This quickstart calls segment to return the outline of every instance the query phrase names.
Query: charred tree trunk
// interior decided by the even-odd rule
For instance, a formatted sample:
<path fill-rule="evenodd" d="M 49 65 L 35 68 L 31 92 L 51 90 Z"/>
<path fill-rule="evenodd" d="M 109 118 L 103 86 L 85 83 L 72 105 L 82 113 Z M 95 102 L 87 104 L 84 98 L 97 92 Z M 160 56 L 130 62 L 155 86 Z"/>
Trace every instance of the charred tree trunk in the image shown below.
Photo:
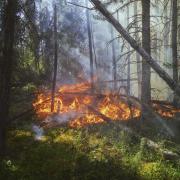
<path fill-rule="evenodd" d="M 6 132 L 8 119 L 9 111 L 11 84 L 12 69 L 14 57 L 13 49 L 15 36 L 15 24 L 17 8 L 17 0 L 9 0 L 7 1 L 6 1 L 3 18 L 2 35 L 2 41 L 3 43 L 0 55 L 0 155 L 4 155 L 6 146 Z"/>
<path fill-rule="evenodd" d="M 111 32 L 112 46 L 112 55 L 113 65 L 112 63 L 113 67 L 113 73 L 114 87 L 115 92 L 117 89 L 117 72 L 116 59 L 115 44 L 114 39 L 114 35 L 113 28 L 111 25 L 110 29 L 111 27 Z"/>
<path fill-rule="evenodd" d="M 172 0 L 172 51 L 173 67 L 173 79 L 177 84 L 178 82 L 178 62 L 177 45 L 177 27 L 178 29 L 177 24 L 178 20 L 177 16 L 178 16 L 177 12 L 178 12 L 177 4 L 177 0 Z M 178 98 L 175 94 L 174 96 L 174 105 L 177 106 L 178 104 Z"/>
<path fill-rule="evenodd" d="M 123 27 L 110 13 L 105 7 L 99 0 L 91 0 L 91 2 L 95 5 L 96 9 L 98 9 L 106 18 L 116 29 L 128 42 L 131 46 L 133 48 L 141 55 L 154 70 L 168 85 L 176 94 L 180 96 L 180 86 L 168 75 L 166 71 L 162 69 L 162 68 L 157 62 L 154 58 L 152 58 L 150 54 L 147 53 L 145 49 L 139 46 L 138 44 L 129 34 Z"/>
<path fill-rule="evenodd" d="M 88 35 L 89 50 L 90 60 L 90 71 L 91 85 L 91 89 L 93 93 L 94 90 L 94 73 L 93 58 L 93 50 L 92 35 L 90 23 L 90 16 L 89 11 L 87 8 L 86 10 L 87 25 Z M 88 8 L 88 0 L 86 0 L 86 5 Z"/>
<path fill-rule="evenodd" d="M 54 112 L 54 108 L 55 92 L 56 87 L 57 71 L 58 62 L 57 64 L 58 57 L 57 52 L 58 47 L 57 46 L 57 8 L 55 4 L 54 9 L 54 44 L 55 42 L 54 47 L 54 73 L 53 78 L 52 93 L 51 108 L 51 112 Z"/>
<path fill-rule="evenodd" d="M 151 49 L 150 26 L 150 0 L 143 0 L 141 1 L 142 3 L 142 46 L 146 52 L 150 55 L 151 55 Z M 150 66 L 147 62 L 145 58 L 143 58 L 142 61 L 142 71 L 143 77 L 142 75 L 141 93 L 141 101 L 146 104 L 147 104 L 150 102 L 151 98 L 151 87 L 150 83 L 151 77 L 151 70 Z"/>

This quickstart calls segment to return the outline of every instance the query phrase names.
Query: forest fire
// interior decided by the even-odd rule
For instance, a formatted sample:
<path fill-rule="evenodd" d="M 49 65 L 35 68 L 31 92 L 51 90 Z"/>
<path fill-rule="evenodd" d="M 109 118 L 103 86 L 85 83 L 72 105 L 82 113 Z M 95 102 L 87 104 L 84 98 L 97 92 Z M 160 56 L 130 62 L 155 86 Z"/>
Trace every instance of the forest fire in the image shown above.
<path fill-rule="evenodd" d="M 35 102 L 33 105 L 39 118 L 43 119 L 50 115 L 57 113 L 59 116 L 68 114 L 69 113 L 75 113 L 76 117 L 72 119 L 69 119 L 69 123 L 70 127 L 81 127 L 90 124 L 95 124 L 104 122 L 104 120 L 97 114 L 92 111 L 89 107 L 92 107 L 102 114 L 113 120 L 126 120 L 140 116 L 140 110 L 134 107 L 130 108 L 126 102 L 122 100 L 119 100 L 119 98 L 110 94 L 102 95 L 92 94 L 90 93 L 91 87 L 90 83 L 81 83 L 73 85 L 67 85 L 61 86 L 55 96 L 54 111 L 55 112 L 51 112 L 51 93 L 39 93 Z"/>
<path fill-rule="evenodd" d="M 51 112 L 51 93 L 49 92 L 44 93 L 44 92 L 39 93 L 36 100 L 33 105 L 39 118 L 44 120 L 48 116 L 54 115 L 55 114 L 59 116 L 59 118 L 66 116 L 66 122 L 68 122 L 70 127 L 82 127 L 91 124 L 95 124 L 104 122 L 103 118 L 99 114 L 95 113 L 92 109 L 93 108 L 101 114 L 115 121 L 120 120 L 127 120 L 133 118 L 140 117 L 141 112 L 140 108 L 133 106 L 128 104 L 126 100 L 119 97 L 119 96 L 108 93 L 104 95 L 100 94 L 94 94 L 90 93 L 91 87 L 91 83 L 85 82 L 87 83 L 82 83 L 71 85 L 64 85 L 59 88 L 55 95 L 54 108 L 54 112 Z M 165 106 L 166 109 L 156 104 L 152 105 L 158 113 L 163 116 L 168 117 L 173 117 L 178 110 L 173 109 L 169 106 Z M 73 113 L 73 117 L 68 115 Z"/>

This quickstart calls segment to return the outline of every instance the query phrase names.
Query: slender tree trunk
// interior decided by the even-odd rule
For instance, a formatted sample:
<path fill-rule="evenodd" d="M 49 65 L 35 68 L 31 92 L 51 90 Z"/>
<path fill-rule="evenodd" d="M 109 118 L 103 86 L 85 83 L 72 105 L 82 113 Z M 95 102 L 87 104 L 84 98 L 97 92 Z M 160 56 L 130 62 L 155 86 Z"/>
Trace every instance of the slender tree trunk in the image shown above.
<path fill-rule="evenodd" d="M 51 108 L 51 112 L 54 112 L 54 108 L 55 92 L 56 86 L 57 72 L 57 68 L 58 64 L 57 59 L 58 61 L 57 48 L 58 50 L 57 43 L 57 8 L 55 4 L 54 9 L 54 44 L 55 42 L 54 47 L 54 73 L 53 78 L 52 93 Z"/>
<path fill-rule="evenodd" d="M 141 96 L 141 86 L 142 72 L 141 73 L 142 69 L 141 65 L 141 60 L 140 56 L 138 52 L 136 52 L 137 69 L 138 87 L 138 97 L 140 100 Z M 134 15 L 136 16 L 135 21 L 135 33 L 136 31 L 135 35 L 135 39 L 138 43 L 139 38 L 138 27 L 139 27 L 138 24 L 138 18 L 137 16 L 138 12 L 137 7 L 138 9 L 138 2 L 135 2 L 134 7 Z"/>
<path fill-rule="evenodd" d="M 178 55 L 180 58 L 180 2 L 178 2 L 178 13 L 179 11 L 178 16 Z M 180 81 L 180 78 L 179 79 Z"/>
<path fill-rule="evenodd" d="M 130 95 L 131 89 L 131 69 L 130 58 L 130 54 L 128 54 L 127 61 L 127 94 Z M 129 6 L 127 6 L 127 25 L 129 25 Z M 131 48 L 129 44 L 128 45 L 128 52 L 130 52 Z"/>
<path fill-rule="evenodd" d="M 49 34 L 47 39 L 46 37 L 45 44 L 45 51 L 44 49 L 45 53 L 44 51 L 45 62 L 45 66 L 44 64 L 45 68 L 45 73 L 48 85 L 50 83 L 52 78 L 51 79 L 52 71 L 52 66 L 50 60 L 50 54 L 51 56 L 49 49 L 51 49 L 50 40 Z"/>
<path fill-rule="evenodd" d="M 117 72 L 116 59 L 115 44 L 114 37 L 114 33 L 112 25 L 110 26 L 111 30 L 111 34 L 112 46 L 112 55 L 113 65 L 112 63 L 113 69 L 113 73 L 114 87 L 114 91 L 118 90 L 117 89 Z"/>
<path fill-rule="evenodd" d="M 2 50 L 0 54 L 0 155 L 4 155 L 6 146 L 6 132 L 8 119 L 9 111 L 10 98 L 11 84 L 12 69 L 14 57 L 13 48 L 14 44 L 15 32 L 15 26 L 17 7 L 17 0 L 9 0 L 7 1 L 6 1 L 4 13 L 3 18 L 3 26 L 2 35 L 3 41 Z"/>
<path fill-rule="evenodd" d="M 90 62 L 90 71 L 91 85 L 91 89 L 93 93 L 94 90 L 94 73 L 93 58 L 93 51 L 92 36 L 90 22 L 90 16 L 89 11 L 87 8 L 86 10 L 87 25 L 88 35 L 89 48 Z M 86 0 L 86 5 L 88 8 L 88 0 Z"/>
<path fill-rule="evenodd" d="M 153 39 L 151 42 L 151 47 L 152 45 L 151 49 L 152 47 L 152 52 L 150 52 L 154 55 L 153 56 L 157 58 L 158 60 L 159 59 L 160 59 L 160 55 L 159 57 L 157 56 L 161 53 L 158 54 L 159 50 L 158 45 L 158 34 L 156 33 L 159 33 L 154 30 Z"/>
<path fill-rule="evenodd" d="M 97 73 L 98 69 L 98 65 L 96 51 L 95 43 L 95 39 L 94 35 L 93 24 L 91 20 L 90 22 L 91 33 L 92 39 L 92 44 L 93 50 L 94 60 L 93 58 L 94 62 L 93 63 L 95 67 Z M 95 70 L 94 69 L 94 71 L 95 71 Z"/>
<path fill-rule="evenodd" d="M 168 44 L 169 46 L 169 42 L 170 36 L 169 38 L 170 32 L 170 26 L 171 28 L 170 23 L 171 25 L 170 21 L 168 24 L 169 19 L 169 15 L 171 18 L 172 14 L 172 7 L 171 9 L 172 5 L 172 1 L 171 0 L 170 7 L 170 12 L 169 9 L 168 3 L 166 6 L 165 9 L 165 20 L 164 24 L 165 23 L 163 35 L 164 39 L 164 52 L 165 62 L 169 63 L 170 62 L 168 57 L 169 53 L 170 46 L 169 48 Z"/>
<path fill-rule="evenodd" d="M 172 0 L 172 51 L 173 67 L 173 79 L 177 84 L 178 82 L 178 61 L 177 46 L 177 24 L 178 20 L 177 16 L 178 16 L 177 0 Z M 174 97 L 174 105 L 178 106 L 178 99 L 175 94 Z"/>
<path fill-rule="evenodd" d="M 142 46 L 146 52 L 150 55 L 151 55 L 151 49 L 150 26 L 150 0 L 143 0 L 141 1 L 142 3 Z M 145 61 L 147 60 L 143 58 L 142 61 L 142 71 L 143 77 L 142 75 L 141 94 L 141 100 L 144 104 L 148 104 L 151 100 L 151 87 L 150 83 L 151 77 L 151 70 L 150 65 Z"/>

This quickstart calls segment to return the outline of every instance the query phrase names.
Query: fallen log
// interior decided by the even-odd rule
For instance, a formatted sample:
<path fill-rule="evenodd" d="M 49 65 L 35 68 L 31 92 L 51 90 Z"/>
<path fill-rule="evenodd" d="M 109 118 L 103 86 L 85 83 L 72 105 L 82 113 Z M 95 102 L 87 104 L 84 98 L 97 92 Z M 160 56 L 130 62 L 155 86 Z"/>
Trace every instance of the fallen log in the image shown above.
<path fill-rule="evenodd" d="M 167 149 L 163 149 L 160 145 L 153 141 L 149 139 L 145 138 L 144 137 L 145 145 L 146 145 L 150 148 L 154 148 L 153 149 L 162 153 L 164 159 L 169 160 L 176 160 L 180 158 L 180 156 L 178 154 L 171 151 Z"/>
<path fill-rule="evenodd" d="M 127 79 L 120 79 L 116 80 L 112 80 L 102 81 L 98 81 L 98 83 L 108 83 L 121 82 L 127 82 L 129 80 Z M 137 81 L 139 79 L 135 78 L 131 78 L 130 81 Z"/>

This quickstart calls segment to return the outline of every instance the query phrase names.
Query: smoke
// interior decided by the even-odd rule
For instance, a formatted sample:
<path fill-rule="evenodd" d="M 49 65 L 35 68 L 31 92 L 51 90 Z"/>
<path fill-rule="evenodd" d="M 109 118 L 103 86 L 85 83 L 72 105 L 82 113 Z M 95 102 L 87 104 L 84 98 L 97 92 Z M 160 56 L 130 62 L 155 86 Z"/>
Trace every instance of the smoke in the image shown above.
<path fill-rule="evenodd" d="M 83 69 L 84 78 L 87 80 L 90 79 L 90 62 L 89 57 L 80 52 L 80 49 L 78 48 L 72 48 L 68 51 L 70 51 L 70 56 L 71 56 L 76 59 L 77 62 L 80 63 Z"/>
<path fill-rule="evenodd" d="M 35 134 L 35 138 L 34 136 L 35 140 L 42 140 L 44 133 L 43 127 L 42 129 L 41 127 L 34 124 L 33 123 L 32 128 L 32 129 Z"/>
<path fill-rule="evenodd" d="M 47 117 L 44 122 L 47 124 L 52 123 L 57 123 L 61 125 L 64 124 L 68 123 L 69 121 L 75 118 L 80 115 L 80 113 L 73 111 L 69 111 L 71 112 L 63 113 L 58 113 Z"/>
<path fill-rule="evenodd" d="M 59 31 L 62 31 L 63 25 L 71 28 L 72 33 L 67 33 L 67 38 L 73 34 L 77 34 L 77 38 L 79 43 L 81 39 L 77 32 L 86 36 L 86 42 L 78 45 L 79 47 L 75 46 L 71 46 L 71 42 L 70 42 L 65 39 L 63 43 L 61 39 L 60 41 L 61 46 L 68 52 L 72 60 L 78 62 L 82 67 L 84 80 L 90 80 L 90 63 L 88 49 L 88 39 L 86 27 L 87 25 L 87 21 L 84 8 L 73 5 L 68 3 L 63 6 L 63 12 L 59 12 L 59 17 L 64 24 L 60 23 L 61 27 Z M 91 18 L 92 37 L 94 44 L 94 58 L 96 55 L 96 61 L 98 66 L 97 70 L 94 64 L 94 72 L 100 81 L 113 80 L 112 55 L 112 50 L 111 43 L 109 43 L 112 39 L 110 30 L 111 26 L 108 22 L 104 20 L 100 14 L 95 11 L 89 11 Z M 157 37 L 157 42 L 158 48 L 152 49 L 152 56 L 156 57 L 162 67 L 166 69 L 171 76 L 172 74 L 172 69 L 165 67 L 171 63 L 172 56 L 171 49 L 168 45 L 170 43 L 168 38 L 169 34 L 163 37 L 163 35 L 168 33 L 161 33 L 164 31 L 170 32 L 170 27 L 169 25 L 165 28 L 163 24 L 164 18 L 162 16 L 163 8 L 161 4 L 157 4 L 158 1 L 152 1 L 151 10 L 151 21 L 152 35 L 156 33 L 156 36 L 152 37 L 152 42 L 155 42 L 154 37 Z M 121 57 L 127 50 L 127 43 L 125 44 L 122 38 L 116 39 L 119 35 L 114 29 L 115 53 L 116 59 L 121 58 L 117 63 L 117 75 L 118 79 L 126 79 L 127 75 L 127 69 L 124 65 L 126 60 L 126 56 Z M 129 27 L 130 32 L 133 37 L 134 27 L 133 22 L 135 17 L 134 14 L 134 3 L 131 3 L 129 7 L 125 6 L 122 10 L 117 13 L 113 13 L 114 17 L 125 27 Z M 151 80 L 152 87 L 157 89 L 162 90 L 167 87 L 165 83 L 160 83 L 162 82 L 160 78 L 157 79 L 152 72 L 152 82 Z M 122 6 L 128 2 L 123 0 L 123 3 L 118 3 L 107 6 L 108 10 L 114 12 L 121 6 Z M 138 30 L 141 31 L 141 7 L 139 2 L 137 7 L 138 23 Z M 137 75 L 132 75 L 137 73 L 136 64 L 131 64 L 131 78 L 137 78 Z M 53 1 L 43 0 L 43 6 L 49 7 L 48 8 L 51 13 L 53 10 L 49 4 L 52 4 Z M 73 75 L 68 79 L 66 75 L 62 77 L 60 73 L 59 79 L 64 80 L 63 83 L 69 82 L 70 83 L 75 81 L 69 80 Z M 169 90 L 161 94 L 161 99 L 167 99 L 171 93 Z M 138 94 L 137 86 L 134 86 L 131 82 L 131 92 L 134 92 L 134 96 Z M 80 27 L 75 21 L 77 18 L 75 13 L 77 13 L 82 19 Z M 71 0 L 68 2 L 73 2 L 80 5 L 85 6 L 84 0 L 72 1 Z M 136 61 L 135 54 L 132 54 L 130 58 L 132 62 Z M 170 3 L 169 3 L 167 12 L 167 16 L 170 16 Z M 120 86 L 126 86 L 126 82 L 124 83 L 119 83 Z M 141 39 L 141 32 L 139 32 L 139 39 Z M 68 12 L 68 18 L 64 15 Z M 155 99 L 154 93 L 151 94 Z M 92 7 L 89 2 L 89 7 Z M 163 48 L 162 44 L 166 45 Z M 67 67 L 69 70 L 70 68 L 68 65 Z M 129 10 L 129 16 L 127 13 Z M 62 33 L 66 34 L 66 31 Z M 65 56 L 66 60 L 68 58 Z M 59 59 L 61 60 L 61 56 Z M 73 72 L 69 72 L 70 74 Z"/>

